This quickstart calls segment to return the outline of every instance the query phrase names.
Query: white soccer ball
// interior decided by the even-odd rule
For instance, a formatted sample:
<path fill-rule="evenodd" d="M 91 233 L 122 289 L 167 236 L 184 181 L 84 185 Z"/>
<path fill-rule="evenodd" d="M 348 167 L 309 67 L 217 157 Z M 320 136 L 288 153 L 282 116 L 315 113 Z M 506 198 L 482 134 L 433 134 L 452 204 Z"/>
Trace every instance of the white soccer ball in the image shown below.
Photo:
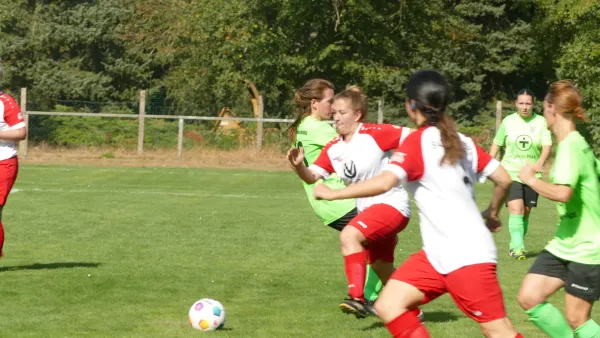
<path fill-rule="evenodd" d="M 225 311 L 223 305 L 219 302 L 212 299 L 206 298 L 197 301 L 192 305 L 189 311 L 189 324 L 195 329 L 202 331 L 211 331 L 221 329 L 225 323 Z"/>

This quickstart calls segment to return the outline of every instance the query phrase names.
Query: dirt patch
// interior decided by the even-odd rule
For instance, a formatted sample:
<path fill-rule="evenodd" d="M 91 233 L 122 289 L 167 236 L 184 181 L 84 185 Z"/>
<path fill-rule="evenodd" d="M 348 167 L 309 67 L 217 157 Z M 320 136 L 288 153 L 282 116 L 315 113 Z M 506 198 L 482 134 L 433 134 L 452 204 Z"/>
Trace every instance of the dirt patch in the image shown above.
<path fill-rule="evenodd" d="M 138 154 L 136 150 L 80 147 L 75 149 L 56 148 L 45 146 L 29 147 L 27 157 L 20 156 L 20 162 L 26 164 L 86 165 L 95 166 L 149 167 L 184 167 L 207 168 L 226 168 L 264 170 L 290 170 L 284 153 L 275 149 L 264 149 L 258 153 L 255 148 L 244 148 L 228 151 L 203 148 L 196 148 L 183 151 L 183 158 L 179 161 L 176 149 L 145 150 L 143 154 Z"/>

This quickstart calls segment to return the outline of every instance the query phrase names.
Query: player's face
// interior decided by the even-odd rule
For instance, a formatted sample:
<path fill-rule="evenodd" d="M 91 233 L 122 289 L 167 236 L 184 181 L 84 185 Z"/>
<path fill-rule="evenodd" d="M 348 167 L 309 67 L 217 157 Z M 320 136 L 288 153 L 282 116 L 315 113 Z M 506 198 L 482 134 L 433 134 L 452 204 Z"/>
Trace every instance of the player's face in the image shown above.
<path fill-rule="evenodd" d="M 548 128 L 552 128 L 556 121 L 556 119 L 554 111 L 554 105 L 551 104 L 544 100 L 544 116 L 547 121 Z"/>
<path fill-rule="evenodd" d="M 516 100 L 515 103 L 517 108 L 519 112 L 522 117 L 527 117 L 531 116 L 532 112 L 533 104 L 533 99 L 531 96 L 527 95 L 519 95 Z"/>
<path fill-rule="evenodd" d="M 323 93 L 323 98 L 320 100 L 312 99 L 312 108 L 314 114 L 315 112 L 320 119 L 330 119 L 332 114 L 332 107 L 334 92 L 332 89 L 326 89 Z"/>
<path fill-rule="evenodd" d="M 352 108 L 350 100 L 346 99 L 339 99 L 334 101 L 332 109 L 333 113 L 333 119 L 335 123 L 336 131 L 341 135 L 347 135 L 351 133 L 355 130 L 359 123 L 361 116 L 361 112 L 357 111 Z"/>

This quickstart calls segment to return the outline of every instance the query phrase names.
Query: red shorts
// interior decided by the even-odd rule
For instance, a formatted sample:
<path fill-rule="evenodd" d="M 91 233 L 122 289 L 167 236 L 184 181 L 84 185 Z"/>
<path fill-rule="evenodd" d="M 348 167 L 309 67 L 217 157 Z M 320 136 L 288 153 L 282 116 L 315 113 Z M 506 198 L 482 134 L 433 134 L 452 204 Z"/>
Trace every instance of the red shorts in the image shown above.
<path fill-rule="evenodd" d="M 409 221 L 409 219 L 392 206 L 385 204 L 375 204 L 362 211 L 347 224 L 354 227 L 360 231 L 367 240 L 367 244 L 365 248 L 367 252 L 367 259 L 369 264 L 375 261 L 380 260 L 387 262 L 394 262 L 394 252 L 397 242 L 397 234 L 405 228 Z"/>
<path fill-rule="evenodd" d="M 461 311 L 474 320 L 480 323 L 488 322 L 506 317 L 502 291 L 498 282 L 495 263 L 487 263 L 465 266 L 446 275 L 442 275 L 433 268 L 424 251 L 422 250 L 411 256 L 392 274 L 391 278 L 412 285 L 424 293 L 423 305 L 448 292 Z"/>
<path fill-rule="evenodd" d="M 18 160 L 16 156 L 14 157 L 0 161 L 0 206 L 4 206 L 6 202 L 8 196 L 16 180 L 18 171 Z"/>

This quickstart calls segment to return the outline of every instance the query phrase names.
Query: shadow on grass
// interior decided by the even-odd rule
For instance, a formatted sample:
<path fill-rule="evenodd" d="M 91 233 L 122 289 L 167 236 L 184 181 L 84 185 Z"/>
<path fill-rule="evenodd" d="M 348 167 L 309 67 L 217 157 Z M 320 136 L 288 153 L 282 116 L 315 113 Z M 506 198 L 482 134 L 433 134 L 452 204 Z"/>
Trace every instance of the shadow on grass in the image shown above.
<path fill-rule="evenodd" d="M 0 267 L 0 272 L 16 271 L 27 270 L 34 270 L 53 269 L 76 268 L 81 268 L 79 267 L 88 268 L 96 268 L 101 264 L 99 263 L 72 262 L 58 262 L 56 263 L 37 263 L 28 265 L 14 266 L 8 266 Z"/>
<path fill-rule="evenodd" d="M 449 312 L 441 311 L 424 311 L 425 317 L 425 323 L 430 322 L 446 322 L 455 321 L 459 318 L 457 316 Z M 380 321 L 374 323 L 369 327 L 363 328 L 362 331 L 367 331 L 382 328 L 386 326 Z"/>

